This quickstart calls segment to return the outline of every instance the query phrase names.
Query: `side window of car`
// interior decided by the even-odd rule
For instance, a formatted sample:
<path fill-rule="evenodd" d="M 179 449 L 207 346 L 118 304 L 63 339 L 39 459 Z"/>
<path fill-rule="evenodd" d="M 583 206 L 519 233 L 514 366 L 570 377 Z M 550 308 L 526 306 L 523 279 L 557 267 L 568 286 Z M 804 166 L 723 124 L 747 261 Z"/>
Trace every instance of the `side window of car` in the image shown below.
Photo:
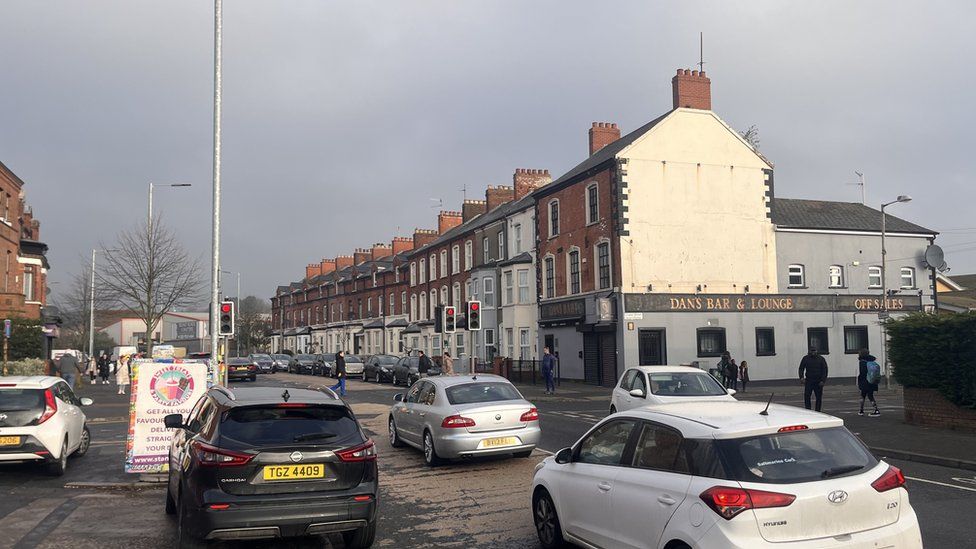
<path fill-rule="evenodd" d="M 420 404 L 429 405 L 433 405 L 435 400 L 436 392 L 436 387 L 431 383 L 425 381 L 424 386 L 421 392 L 418 400 Z"/>
<path fill-rule="evenodd" d="M 582 441 L 576 461 L 582 463 L 610 465 L 617 465 L 621 464 L 627 445 L 636 424 L 635 420 L 619 420 L 609 422 L 599 427 Z"/>
<path fill-rule="evenodd" d="M 632 369 L 626 371 L 621 380 L 620 386 L 621 390 L 630 391 L 632 386 L 633 380 L 637 373 L 637 370 Z"/>
<path fill-rule="evenodd" d="M 68 391 L 68 387 L 65 382 L 59 382 L 52 386 L 52 391 L 56 397 L 64 402 L 70 404 L 74 404 L 70 398 L 67 393 Z"/>
<path fill-rule="evenodd" d="M 631 386 L 631 390 L 637 389 L 641 391 L 646 398 L 647 394 L 645 376 L 643 372 L 638 371 L 634 370 L 637 375 L 634 378 Z"/>
<path fill-rule="evenodd" d="M 202 428 L 206 425 L 208 414 L 212 413 L 213 404 L 209 398 L 205 397 L 202 400 L 202 404 L 196 415 L 190 419 L 189 426 L 191 431 L 195 433 L 201 432 Z"/>
<path fill-rule="evenodd" d="M 415 383 L 407 394 L 406 402 L 410 403 L 414 403 L 418 402 L 418 398 L 422 390 L 426 383 Z"/>
<path fill-rule="evenodd" d="M 212 436 L 216 428 L 217 408 L 216 404 L 207 399 L 207 401 L 202 409 L 201 409 L 199 421 L 199 432 L 208 438 Z"/>
<path fill-rule="evenodd" d="M 679 465 L 682 460 L 686 460 L 689 471 L 696 476 L 720 479 L 728 478 L 718 453 L 714 440 L 684 439 L 679 457 Z"/>
<path fill-rule="evenodd" d="M 674 430 L 656 424 L 644 423 L 641 429 L 641 433 L 635 448 L 632 465 L 639 468 L 662 470 L 683 473 L 689 473 L 687 459 L 680 459 L 679 454 L 683 457 L 687 454 L 680 452 L 682 444 L 682 436 Z"/>
<path fill-rule="evenodd" d="M 200 414 L 201 410 L 205 403 L 208 399 L 206 395 L 203 395 L 197 402 L 191 410 L 187 416 L 186 421 L 187 425 L 193 425 L 193 422 L 199 419 Z"/>

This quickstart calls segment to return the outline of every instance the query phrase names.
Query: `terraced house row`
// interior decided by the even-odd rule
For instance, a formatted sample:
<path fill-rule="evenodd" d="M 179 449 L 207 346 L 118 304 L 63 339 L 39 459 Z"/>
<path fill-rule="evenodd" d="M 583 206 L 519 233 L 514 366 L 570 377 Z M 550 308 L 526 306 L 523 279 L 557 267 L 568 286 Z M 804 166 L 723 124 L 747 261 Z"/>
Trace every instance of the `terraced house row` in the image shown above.
<path fill-rule="evenodd" d="M 588 132 L 589 153 L 580 163 L 553 181 L 547 170 L 517 169 L 511 186 L 487 187 L 484 200 L 465 200 L 460 211 L 441 211 L 435 229 L 418 229 L 411 235 L 306 266 L 304 279 L 278 287 L 272 300 L 275 350 L 396 354 L 419 348 L 436 356 L 449 349 L 454 357 L 537 359 L 545 345 L 559 353 L 561 377 L 612 385 L 628 364 L 694 364 L 708 369 L 726 349 L 738 360 L 749 360 L 752 379 L 793 378 L 800 358 L 813 346 L 826 354 L 834 376 L 854 375 L 860 348 L 883 351 L 883 328 L 878 317 L 934 308 L 936 266 L 925 264 L 924 252 L 935 243 L 937 232 L 893 216 L 886 216 L 888 263 L 881 265 L 882 212 L 859 203 L 790 199 L 776 196 L 773 164 L 711 110 L 711 80 L 702 72 L 679 69 L 672 79 L 672 109 L 624 136 L 616 123 L 594 122 Z M 482 332 L 460 330 L 452 336 L 434 333 L 433 318 L 437 304 L 460 305 L 471 298 L 483 302 Z"/>

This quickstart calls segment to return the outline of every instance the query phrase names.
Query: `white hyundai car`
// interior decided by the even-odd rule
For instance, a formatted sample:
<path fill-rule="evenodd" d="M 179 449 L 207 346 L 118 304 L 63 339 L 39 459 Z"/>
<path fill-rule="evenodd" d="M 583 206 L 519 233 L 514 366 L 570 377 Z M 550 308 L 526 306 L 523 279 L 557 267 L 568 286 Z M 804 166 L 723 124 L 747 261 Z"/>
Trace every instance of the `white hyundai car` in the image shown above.
<path fill-rule="evenodd" d="M 45 464 L 51 474 L 58 476 L 63 475 L 66 469 L 68 456 L 86 454 L 90 445 L 90 434 L 82 407 L 93 404 L 90 398 L 78 398 L 64 380 L 58 377 L 42 376 L 11 376 L 0 378 L 0 462 L 33 462 Z"/>
<path fill-rule="evenodd" d="M 902 471 L 875 458 L 838 418 L 812 411 L 767 403 L 700 401 L 651 406 L 611 415 L 592 428 L 578 442 L 537 464 L 532 493 L 533 518 L 542 547 L 552 549 L 568 541 L 584 547 L 689 549 L 694 548 L 921 548 L 922 544 L 917 517 L 910 504 Z"/>
<path fill-rule="evenodd" d="M 724 388 L 713 376 L 699 369 L 686 366 L 639 366 L 626 369 L 612 392 L 610 413 L 629 410 L 653 404 L 661 404 L 681 402 L 693 399 L 733 401 L 734 390 Z"/>

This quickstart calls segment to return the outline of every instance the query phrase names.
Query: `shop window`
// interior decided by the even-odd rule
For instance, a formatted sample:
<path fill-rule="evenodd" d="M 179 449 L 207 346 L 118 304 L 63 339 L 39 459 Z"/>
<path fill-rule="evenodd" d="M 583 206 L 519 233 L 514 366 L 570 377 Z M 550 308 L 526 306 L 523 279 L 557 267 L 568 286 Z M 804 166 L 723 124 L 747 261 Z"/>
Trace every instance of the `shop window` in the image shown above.
<path fill-rule="evenodd" d="M 868 330 L 867 326 L 854 325 L 856 326 L 844 326 L 844 336 L 845 354 L 857 354 L 863 349 L 869 349 L 868 334 Z"/>
<path fill-rule="evenodd" d="M 724 328 L 699 328 L 697 331 L 697 341 L 698 357 L 717 357 L 722 355 L 726 350 L 726 334 Z"/>
<path fill-rule="evenodd" d="M 816 349 L 818 353 L 824 355 L 829 354 L 828 329 L 826 328 L 808 328 L 807 332 L 808 340 L 807 350 Z"/>
<path fill-rule="evenodd" d="M 772 356 L 776 354 L 775 347 L 775 342 L 774 329 L 771 327 L 756 327 L 756 356 Z"/>

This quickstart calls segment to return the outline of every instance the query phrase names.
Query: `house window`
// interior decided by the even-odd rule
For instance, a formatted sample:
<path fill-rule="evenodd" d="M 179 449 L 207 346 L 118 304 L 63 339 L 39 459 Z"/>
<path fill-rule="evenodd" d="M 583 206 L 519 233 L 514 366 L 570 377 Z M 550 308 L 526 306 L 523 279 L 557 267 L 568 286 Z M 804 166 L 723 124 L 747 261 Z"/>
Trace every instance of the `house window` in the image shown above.
<path fill-rule="evenodd" d="M 807 332 L 808 340 L 807 349 L 816 349 L 819 354 L 825 355 L 829 353 L 828 328 L 808 328 Z"/>
<path fill-rule="evenodd" d="M 519 328 L 519 358 L 525 360 L 529 359 L 531 355 L 531 349 L 529 333 L 530 333 L 528 328 Z"/>
<path fill-rule="evenodd" d="M 545 298 L 553 298 L 555 285 L 554 280 L 554 276 L 555 264 L 554 257 L 550 256 L 545 258 L 544 263 Z"/>
<path fill-rule="evenodd" d="M 462 357 L 465 353 L 465 340 L 463 332 L 456 332 L 455 335 L 456 357 Z"/>
<path fill-rule="evenodd" d="M 549 203 L 549 238 L 553 237 L 559 234 L 559 200 L 554 200 Z"/>
<path fill-rule="evenodd" d="M 506 339 L 505 344 L 507 344 L 507 352 L 506 356 L 510 358 L 514 358 L 514 337 L 512 328 L 505 328 L 505 337 Z"/>
<path fill-rule="evenodd" d="M 452 274 L 458 274 L 460 271 L 460 248 L 458 245 L 454 245 L 451 252 L 452 266 Z"/>
<path fill-rule="evenodd" d="M 429 257 L 430 279 L 431 282 L 435 281 L 437 277 L 436 258 L 436 254 L 431 254 Z"/>
<path fill-rule="evenodd" d="M 24 275 L 24 291 L 25 301 L 34 301 L 34 267 L 29 265 L 25 266 Z"/>
<path fill-rule="evenodd" d="M 597 261 L 598 289 L 609 289 L 611 286 L 610 261 L 610 246 L 608 242 L 597 244 Z"/>
<path fill-rule="evenodd" d="M 394 270 L 395 274 L 395 282 L 398 283 L 400 282 L 400 270 L 399 268 L 395 268 Z"/>
<path fill-rule="evenodd" d="M 580 278 L 580 254 L 578 249 L 573 249 L 568 255 L 569 294 L 576 294 L 580 293 L 580 287 L 581 283 Z"/>
<path fill-rule="evenodd" d="M 448 253 L 446 249 L 440 251 L 440 272 L 442 278 L 447 276 L 447 257 Z"/>
<path fill-rule="evenodd" d="M 405 292 L 401 292 L 401 307 L 400 314 L 404 314 L 407 313 L 407 293 Z"/>
<path fill-rule="evenodd" d="M 504 294 L 503 305 L 508 305 L 512 304 L 514 300 L 513 275 L 512 271 L 506 271 L 503 273 L 504 281 Z"/>
<path fill-rule="evenodd" d="M 516 223 L 513 227 L 514 241 L 514 253 L 518 254 L 522 252 L 522 228 L 521 224 Z"/>
<path fill-rule="evenodd" d="M 487 264 L 490 260 L 489 237 L 483 237 L 483 262 Z"/>
<path fill-rule="evenodd" d="M 529 272 L 526 268 L 518 271 L 518 280 L 519 298 L 518 296 L 519 303 L 530 303 L 529 284 Z"/>
<path fill-rule="evenodd" d="M 432 338 L 432 344 L 431 355 L 436 356 L 441 354 L 441 336 L 435 334 Z"/>
<path fill-rule="evenodd" d="M 868 270 L 868 284 L 869 288 L 882 288 L 882 271 L 881 267 L 877 266 L 871 266 Z"/>
<path fill-rule="evenodd" d="M 900 269 L 901 277 L 901 289 L 916 289 L 915 269 L 910 267 L 905 267 Z"/>
<path fill-rule="evenodd" d="M 421 258 L 419 265 L 419 281 L 422 283 L 427 281 L 426 272 L 426 260 Z"/>
<path fill-rule="evenodd" d="M 697 331 L 697 341 L 698 357 L 717 357 L 722 355 L 726 350 L 726 336 L 724 328 L 699 328 Z"/>
<path fill-rule="evenodd" d="M 428 319 L 435 319 L 435 311 L 438 304 L 437 295 L 437 290 L 431 290 L 430 293 L 429 310 L 429 314 Z"/>
<path fill-rule="evenodd" d="M 590 224 L 597 223 L 599 220 L 598 193 L 598 186 L 596 182 L 587 187 L 586 197 L 587 217 L 587 223 Z"/>
<path fill-rule="evenodd" d="M 484 285 L 484 292 L 483 305 L 486 307 L 494 307 L 494 279 L 490 277 L 485 277 L 483 285 Z"/>
<path fill-rule="evenodd" d="M 845 354 L 856 354 L 865 349 L 869 349 L 868 334 L 868 326 L 858 325 L 844 327 L 844 336 Z"/>
<path fill-rule="evenodd" d="M 410 281 L 410 286 L 415 286 L 416 282 L 417 266 L 415 262 L 410 263 L 410 271 L 409 275 Z"/>
<path fill-rule="evenodd" d="M 419 315 L 418 318 L 422 320 L 426 318 L 427 312 L 427 292 L 421 292 L 420 295 Z"/>
<path fill-rule="evenodd" d="M 462 301 L 461 286 L 459 282 L 455 282 L 453 285 L 453 296 L 452 303 L 455 307 L 458 312 L 460 311 L 460 305 Z"/>
<path fill-rule="evenodd" d="M 775 344 L 774 329 L 771 327 L 756 327 L 756 356 L 773 356 L 776 354 L 775 349 Z"/>
<path fill-rule="evenodd" d="M 464 259 L 464 269 L 469 271 L 472 267 L 473 259 L 473 242 L 469 240 L 465 242 Z"/>
<path fill-rule="evenodd" d="M 788 266 L 788 283 L 789 287 L 801 288 L 805 286 L 804 266 L 799 264 L 794 264 Z"/>
<path fill-rule="evenodd" d="M 469 299 L 474 300 L 478 300 L 480 293 L 480 282 L 478 278 L 474 278 L 470 281 L 471 285 L 471 289 L 469 293 Z"/>
<path fill-rule="evenodd" d="M 446 305 L 449 303 L 448 296 L 448 288 L 445 284 L 441 289 L 441 293 L 439 303 L 441 305 Z"/>
<path fill-rule="evenodd" d="M 395 315 L 395 293 L 390 293 L 388 297 L 388 310 L 387 315 Z"/>
<path fill-rule="evenodd" d="M 498 236 L 498 256 L 497 256 L 499 260 L 505 258 L 505 247 L 504 245 L 505 241 L 502 235 L 502 233 L 498 233 L 497 238 Z"/>
<path fill-rule="evenodd" d="M 486 352 L 485 355 L 485 359 L 488 360 L 494 355 L 493 349 L 495 345 L 494 329 L 487 328 L 483 330 L 484 334 L 484 340 Z"/>
<path fill-rule="evenodd" d="M 409 315 L 412 322 L 418 319 L 417 308 L 417 298 L 416 294 L 411 294 L 410 299 L 410 308 Z"/>
<path fill-rule="evenodd" d="M 829 287 L 834 288 L 842 288 L 844 285 L 844 270 L 842 266 L 838 265 L 831 265 L 828 271 Z"/>
<path fill-rule="evenodd" d="M 373 299 L 374 298 L 370 297 L 367 300 L 367 315 L 372 318 L 373 304 Z"/>
<path fill-rule="evenodd" d="M 377 285 L 377 274 L 375 270 L 372 274 L 372 283 L 373 287 L 376 287 Z M 320 295 L 321 297 L 321 293 L 320 291 Z"/>

